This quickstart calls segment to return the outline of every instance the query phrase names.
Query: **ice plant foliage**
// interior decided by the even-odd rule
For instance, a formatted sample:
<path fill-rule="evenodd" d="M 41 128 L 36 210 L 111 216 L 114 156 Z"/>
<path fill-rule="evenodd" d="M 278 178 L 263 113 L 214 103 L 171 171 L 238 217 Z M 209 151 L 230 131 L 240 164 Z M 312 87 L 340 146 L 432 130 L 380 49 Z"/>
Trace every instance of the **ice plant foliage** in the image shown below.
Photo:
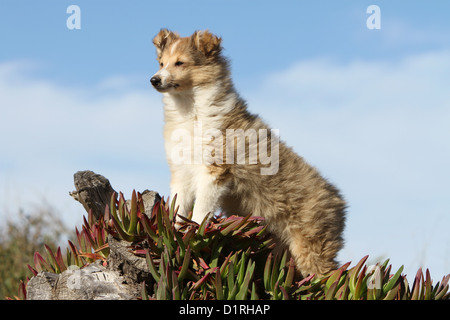
<path fill-rule="evenodd" d="M 176 198 L 167 202 L 163 199 L 154 206 L 151 213 L 144 213 L 144 204 L 140 194 L 133 191 L 131 201 L 127 202 L 122 194 L 114 194 L 104 216 L 95 222 L 91 213 L 83 222 L 81 230 L 76 229 L 77 245 L 70 241 L 64 258 L 59 247 L 55 252 L 45 245 L 45 257 L 37 251 L 34 256 L 34 266 L 27 265 L 34 276 L 43 271 L 61 273 L 70 266 L 83 267 L 99 259 L 106 266 L 109 253 L 108 233 L 117 239 L 131 242 L 130 251 L 146 260 L 149 271 L 149 280 L 142 283 L 141 299 L 237 300 L 254 299 L 297 300 L 430 300 L 450 299 L 449 287 L 450 273 L 434 285 L 428 268 L 425 273 L 420 268 L 411 285 L 402 273 L 403 266 L 393 273 L 388 260 L 370 267 L 366 265 L 368 255 L 361 259 L 354 267 L 350 268 L 350 262 L 322 277 L 311 275 L 302 278 L 295 270 L 295 265 L 286 250 L 275 250 L 276 239 L 268 232 L 263 218 L 248 216 L 214 217 L 211 221 L 204 220 L 200 225 L 182 216 L 177 219 Z M 20 283 L 17 299 L 26 299 L 26 287 L 27 280 Z"/>
<path fill-rule="evenodd" d="M 82 267 L 94 261 L 99 260 L 106 261 L 109 254 L 109 247 L 107 243 L 107 236 L 106 225 L 102 216 L 98 222 L 94 223 L 93 218 L 90 212 L 87 221 L 84 216 L 81 232 L 76 228 L 75 230 L 78 242 L 78 246 L 69 240 L 65 260 L 63 257 L 60 247 L 58 247 L 56 254 L 45 244 L 46 260 L 39 252 L 35 252 L 33 261 L 34 267 L 27 265 L 31 272 L 35 275 L 42 271 L 56 273 L 60 273 L 66 270 L 70 266 Z"/>

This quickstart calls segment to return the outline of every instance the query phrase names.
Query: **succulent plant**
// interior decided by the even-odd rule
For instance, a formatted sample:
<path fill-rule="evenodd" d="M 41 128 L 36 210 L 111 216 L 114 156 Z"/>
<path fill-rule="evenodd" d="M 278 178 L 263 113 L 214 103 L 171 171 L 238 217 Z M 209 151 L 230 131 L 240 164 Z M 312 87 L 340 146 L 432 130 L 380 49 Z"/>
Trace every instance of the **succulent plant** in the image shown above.
<path fill-rule="evenodd" d="M 46 245 L 46 259 L 37 251 L 34 256 L 34 266 L 28 266 L 34 275 L 42 271 L 57 273 L 63 272 L 71 265 L 82 267 L 99 259 L 105 265 L 109 254 L 107 239 L 109 234 L 118 239 L 130 242 L 130 250 L 136 255 L 146 259 L 149 271 L 149 280 L 141 284 L 141 299 L 212 300 L 240 300 L 251 299 L 292 300 L 405 300 L 450 299 L 449 287 L 450 273 L 434 286 L 428 268 L 424 274 L 419 268 L 411 288 L 401 266 L 393 275 L 388 260 L 370 267 L 366 266 L 367 256 L 363 257 L 354 267 L 350 268 L 350 262 L 322 277 L 311 275 L 301 279 L 295 269 L 295 264 L 286 250 L 273 250 L 277 241 L 268 231 L 263 218 L 251 216 L 214 217 L 199 224 L 181 216 L 177 218 L 176 197 L 171 201 L 162 200 L 155 204 L 151 213 L 145 213 L 141 195 L 133 191 L 131 199 L 127 205 L 123 194 L 114 194 L 104 216 L 95 222 L 91 214 L 84 218 L 81 231 L 76 230 L 78 245 L 69 242 L 65 260 L 59 247 L 55 253 Z M 20 284 L 17 299 L 26 299 L 26 281 Z"/>
<path fill-rule="evenodd" d="M 100 259 L 101 260 L 105 261 L 109 254 L 109 248 L 107 242 L 107 238 L 106 225 L 103 218 L 94 224 L 92 214 L 90 213 L 87 220 L 83 216 L 83 222 L 81 233 L 76 227 L 75 229 L 78 242 L 78 247 L 68 239 L 68 246 L 65 261 L 63 258 L 60 247 L 57 248 L 56 254 L 45 244 L 45 248 L 47 259 L 44 259 L 42 255 L 38 252 L 35 252 L 34 257 L 34 267 L 27 265 L 31 272 L 36 276 L 38 272 L 45 271 L 55 273 L 60 273 L 66 270 L 68 266 L 75 266 L 82 267 L 89 263 Z"/>

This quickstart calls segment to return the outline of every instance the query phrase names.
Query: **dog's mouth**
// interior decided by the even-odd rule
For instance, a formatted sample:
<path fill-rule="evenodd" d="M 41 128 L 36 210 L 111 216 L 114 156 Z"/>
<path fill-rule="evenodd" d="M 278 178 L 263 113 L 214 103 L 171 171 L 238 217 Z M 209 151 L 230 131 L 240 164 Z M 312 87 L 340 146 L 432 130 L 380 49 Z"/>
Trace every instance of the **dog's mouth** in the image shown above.
<path fill-rule="evenodd" d="M 160 86 L 154 86 L 155 89 L 160 92 L 167 92 L 176 90 L 179 86 L 178 84 L 166 84 L 168 85 Z"/>

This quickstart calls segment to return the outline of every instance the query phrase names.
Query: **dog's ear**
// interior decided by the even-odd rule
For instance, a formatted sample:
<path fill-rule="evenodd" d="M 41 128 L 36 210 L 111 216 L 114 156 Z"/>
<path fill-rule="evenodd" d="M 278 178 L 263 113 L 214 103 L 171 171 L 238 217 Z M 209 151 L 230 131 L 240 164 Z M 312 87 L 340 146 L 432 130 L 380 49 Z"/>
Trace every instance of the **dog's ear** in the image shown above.
<path fill-rule="evenodd" d="M 192 35 L 190 39 L 191 43 L 191 46 L 200 51 L 207 57 L 214 57 L 220 54 L 221 50 L 221 44 L 222 38 L 218 37 L 206 30 L 207 31 L 197 31 Z"/>
<path fill-rule="evenodd" d="M 179 35 L 167 29 L 161 29 L 159 33 L 154 37 L 153 42 L 156 48 L 157 54 L 158 59 L 160 59 L 162 53 L 165 47 L 169 45 L 174 41 L 179 38 Z"/>

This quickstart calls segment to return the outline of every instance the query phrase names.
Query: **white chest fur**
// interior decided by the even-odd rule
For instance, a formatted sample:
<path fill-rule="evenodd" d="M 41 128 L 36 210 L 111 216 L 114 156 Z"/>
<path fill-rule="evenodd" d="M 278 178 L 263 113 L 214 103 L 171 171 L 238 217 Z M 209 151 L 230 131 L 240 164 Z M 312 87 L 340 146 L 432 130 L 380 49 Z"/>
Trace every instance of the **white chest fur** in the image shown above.
<path fill-rule="evenodd" d="M 217 208 L 219 198 L 226 190 L 226 186 L 218 186 L 215 182 L 215 177 L 209 173 L 207 166 L 210 162 L 205 158 L 204 146 L 211 142 L 211 135 L 223 129 L 223 119 L 235 106 L 237 98 L 236 93 L 231 93 L 223 98 L 218 100 L 219 86 L 212 86 L 205 89 L 195 89 L 179 94 L 165 93 L 163 99 L 165 106 L 165 124 L 164 133 L 166 154 L 171 172 L 171 196 L 177 195 L 177 202 L 180 206 L 179 213 L 185 216 L 192 210 L 194 199 L 196 202 L 193 217 L 194 221 L 201 222 L 208 213 L 213 213 Z"/>

